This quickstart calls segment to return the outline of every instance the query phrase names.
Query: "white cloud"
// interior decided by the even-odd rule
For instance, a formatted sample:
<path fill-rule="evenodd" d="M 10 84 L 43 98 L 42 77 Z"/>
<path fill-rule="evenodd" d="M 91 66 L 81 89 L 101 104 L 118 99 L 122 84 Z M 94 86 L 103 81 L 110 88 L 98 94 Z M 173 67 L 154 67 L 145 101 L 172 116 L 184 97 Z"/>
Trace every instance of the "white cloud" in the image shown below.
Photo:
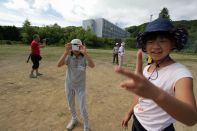
<path fill-rule="evenodd" d="M 52 24 L 56 23 L 62 26 L 67 26 L 72 25 L 77 26 L 81 26 L 82 20 L 86 19 L 103 17 L 114 23 L 118 23 L 119 26 L 124 27 L 142 24 L 150 20 L 150 15 L 153 14 L 153 19 L 157 18 L 159 13 L 162 9 L 164 7 L 168 8 L 170 16 L 172 20 L 186 20 L 197 19 L 197 7 L 196 9 L 197 1 L 195 0 L 186 0 L 188 1 L 182 0 L 143 0 L 110 0 L 5 0 L 1 0 L 0 3 L 4 3 L 0 5 L 0 24 L 2 24 L 6 21 L 12 21 L 12 19 L 17 19 L 17 25 L 21 21 L 20 27 L 27 17 L 33 25 L 41 25 L 39 26 L 45 25 Z M 8 15 L 10 17 L 3 18 Z"/>
<path fill-rule="evenodd" d="M 4 4 L 8 9 L 28 9 L 29 6 L 27 1 L 23 0 L 10 0 L 10 1 Z"/>

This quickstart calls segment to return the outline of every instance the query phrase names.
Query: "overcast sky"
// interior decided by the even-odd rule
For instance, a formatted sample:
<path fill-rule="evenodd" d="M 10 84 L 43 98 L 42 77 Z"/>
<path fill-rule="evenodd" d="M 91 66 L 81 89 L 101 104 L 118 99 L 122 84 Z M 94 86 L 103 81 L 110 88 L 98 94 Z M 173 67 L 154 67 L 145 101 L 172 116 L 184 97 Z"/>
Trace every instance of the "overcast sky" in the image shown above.
<path fill-rule="evenodd" d="M 154 19 L 156 19 L 161 10 L 165 7 L 169 10 L 170 17 L 173 21 L 176 20 L 192 20 L 197 19 L 197 0 L 0 0 L 0 25 L 14 25 L 18 27 L 21 27 L 26 19 L 30 20 L 32 26 L 42 26 L 51 25 L 55 23 L 63 27 L 70 26 L 82 26 L 82 20 L 96 18 L 104 18 L 113 23 L 123 28 L 130 26 L 143 24 L 144 23 L 150 21 L 150 15 L 152 14 Z"/>

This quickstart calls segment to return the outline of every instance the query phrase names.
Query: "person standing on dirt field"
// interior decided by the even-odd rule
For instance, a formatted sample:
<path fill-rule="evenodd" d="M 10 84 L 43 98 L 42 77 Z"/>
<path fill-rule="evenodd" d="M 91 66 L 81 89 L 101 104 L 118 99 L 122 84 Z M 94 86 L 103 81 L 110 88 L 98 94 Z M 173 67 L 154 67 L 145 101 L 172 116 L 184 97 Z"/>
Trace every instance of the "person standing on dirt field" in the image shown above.
<path fill-rule="evenodd" d="M 119 67 L 122 67 L 123 65 L 124 58 L 125 52 L 125 47 L 124 49 L 125 44 L 126 43 L 122 42 L 120 47 L 119 48 L 118 53 Z"/>
<path fill-rule="evenodd" d="M 119 43 L 116 43 L 113 49 L 113 65 L 115 62 L 118 66 L 118 53 L 119 47 Z"/>
<path fill-rule="evenodd" d="M 94 63 L 93 61 L 86 51 L 86 49 L 85 45 L 83 45 L 80 39 L 74 39 L 69 43 L 65 44 L 65 50 L 63 54 L 60 58 L 58 62 L 58 67 L 60 67 L 64 65 L 68 65 L 67 66 L 65 85 L 65 89 L 68 103 L 69 109 L 71 113 L 71 119 L 66 128 L 69 130 L 72 130 L 77 124 L 78 123 L 76 110 L 75 107 L 75 94 L 78 98 L 79 104 L 82 117 L 83 117 L 84 127 L 84 131 L 90 131 L 89 125 L 88 122 L 88 114 L 86 110 L 86 96 L 85 92 L 86 80 L 86 67 L 87 65 L 92 68 L 96 65 Z"/>
<path fill-rule="evenodd" d="M 31 43 L 31 53 L 30 55 L 32 63 L 33 63 L 31 73 L 30 71 L 30 76 L 28 77 L 33 78 L 37 78 L 37 76 L 40 76 L 44 74 L 39 73 L 38 68 L 39 70 L 39 62 L 42 58 L 40 54 L 40 47 L 44 47 L 44 45 L 40 45 L 40 38 L 38 34 L 34 34 L 33 37 L 33 39 Z M 36 74 L 33 73 L 35 72 Z"/>
<path fill-rule="evenodd" d="M 138 50 L 137 55 L 136 68 L 135 73 L 122 68 L 116 68 L 115 71 L 129 78 L 121 83 L 121 87 L 133 93 L 134 93 L 134 99 L 128 111 L 125 115 L 121 123 L 123 128 L 128 128 L 128 123 L 133 115 L 133 120 L 132 131 L 175 131 L 173 124 L 177 121 L 189 126 L 195 125 L 197 122 L 197 111 L 196 102 L 193 90 L 193 77 L 191 71 L 184 65 L 173 60 L 170 54 L 174 49 L 178 50 L 178 51 L 184 48 L 188 38 L 188 34 L 186 30 L 182 28 L 175 28 L 170 20 L 162 18 L 158 18 L 147 25 L 143 33 L 138 34 L 137 41 L 141 48 Z M 146 67 L 142 70 L 143 63 L 142 62 L 142 51 L 147 53 L 153 60 L 151 64 L 144 66 Z"/>

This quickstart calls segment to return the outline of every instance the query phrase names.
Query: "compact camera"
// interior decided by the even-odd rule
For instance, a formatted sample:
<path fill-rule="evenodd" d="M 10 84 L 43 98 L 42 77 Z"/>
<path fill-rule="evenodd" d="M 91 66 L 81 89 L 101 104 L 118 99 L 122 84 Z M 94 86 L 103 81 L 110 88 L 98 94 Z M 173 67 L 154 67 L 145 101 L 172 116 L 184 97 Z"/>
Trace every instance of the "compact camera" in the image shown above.
<path fill-rule="evenodd" d="M 72 50 L 75 51 L 79 51 L 80 49 L 80 45 L 82 45 L 82 43 L 80 39 L 73 39 L 71 42 L 72 46 Z"/>
<path fill-rule="evenodd" d="M 72 50 L 75 51 L 79 51 L 80 48 L 78 47 L 81 45 L 77 44 L 72 44 Z"/>

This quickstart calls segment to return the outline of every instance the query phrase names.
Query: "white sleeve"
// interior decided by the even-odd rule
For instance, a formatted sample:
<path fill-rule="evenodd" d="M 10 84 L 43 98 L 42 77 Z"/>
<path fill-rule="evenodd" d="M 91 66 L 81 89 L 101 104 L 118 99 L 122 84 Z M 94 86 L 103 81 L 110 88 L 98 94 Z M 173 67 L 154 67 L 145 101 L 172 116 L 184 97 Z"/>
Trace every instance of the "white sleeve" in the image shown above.
<path fill-rule="evenodd" d="M 176 69 L 176 73 L 172 76 L 175 76 L 173 77 L 174 81 L 173 86 L 174 88 L 176 83 L 179 79 L 186 77 L 188 77 L 193 78 L 192 73 L 188 70 L 190 69 L 188 69 L 184 66 L 182 64 L 182 67 Z"/>

